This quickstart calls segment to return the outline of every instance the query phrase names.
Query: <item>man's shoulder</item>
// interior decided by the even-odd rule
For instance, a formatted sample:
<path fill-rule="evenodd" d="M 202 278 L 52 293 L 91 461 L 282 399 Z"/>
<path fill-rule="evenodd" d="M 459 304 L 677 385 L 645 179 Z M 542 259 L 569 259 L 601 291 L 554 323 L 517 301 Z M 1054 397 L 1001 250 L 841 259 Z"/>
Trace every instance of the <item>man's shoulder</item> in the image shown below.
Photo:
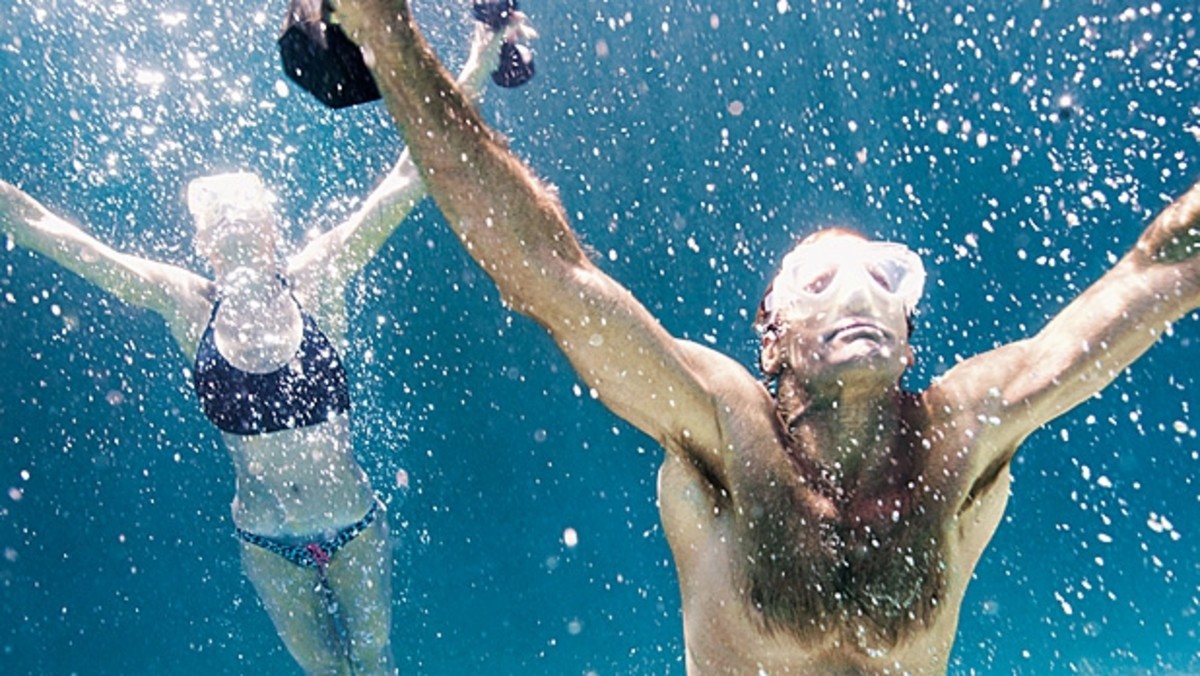
<path fill-rule="evenodd" d="M 703 480 L 719 487 L 727 486 L 730 462 L 743 462 L 764 452 L 773 456 L 778 444 L 773 398 L 765 385 L 738 361 L 710 347 L 686 340 L 676 339 L 686 366 L 706 393 L 707 405 L 701 409 L 685 411 L 681 417 L 682 426 L 679 434 L 660 441 L 675 455 L 692 459 L 697 468 L 702 468 Z"/>
<path fill-rule="evenodd" d="M 710 398 L 712 409 L 711 413 L 720 423 L 724 445 L 741 446 L 756 438 L 766 435 L 773 437 L 774 402 L 765 383 L 750 372 L 748 368 L 728 355 L 707 346 L 683 339 L 677 339 L 688 367 L 704 388 Z"/>
<path fill-rule="evenodd" d="M 750 393 L 761 389 L 760 381 L 756 379 L 747 367 L 730 356 L 715 349 L 687 339 L 675 339 L 677 344 L 687 362 L 689 368 L 708 385 L 711 392 L 718 395 L 725 394 Z"/>

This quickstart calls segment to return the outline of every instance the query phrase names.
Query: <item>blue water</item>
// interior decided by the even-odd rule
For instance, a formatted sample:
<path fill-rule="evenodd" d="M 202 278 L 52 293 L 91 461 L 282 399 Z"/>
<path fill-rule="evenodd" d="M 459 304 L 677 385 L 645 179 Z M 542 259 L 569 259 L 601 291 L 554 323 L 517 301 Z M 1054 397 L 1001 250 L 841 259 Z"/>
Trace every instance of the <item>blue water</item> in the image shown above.
<path fill-rule="evenodd" d="M 1130 246 L 1154 212 L 1200 177 L 1200 15 L 1170 3 L 1049 2 L 921 3 L 794 2 L 649 3 L 644 0 L 525 1 L 539 31 L 536 80 L 522 91 L 490 91 L 483 108 L 541 176 L 556 184 L 579 232 L 606 270 L 623 282 L 676 334 L 713 345 L 752 366 L 756 347 L 748 316 L 792 238 L 836 221 L 919 247 L 932 275 L 917 320 L 918 361 L 909 385 L 922 386 L 958 359 L 1032 333 Z M 362 463 L 393 502 L 397 568 L 393 645 L 406 674 L 682 674 L 680 598 L 654 503 L 659 448 L 590 399 L 549 339 L 533 324 L 500 307 L 494 287 L 465 257 L 430 204 L 404 225 L 351 291 L 356 432 Z M 0 672 L 7 674 L 296 674 L 239 566 L 228 513 L 234 473 L 187 385 L 182 359 L 157 316 L 121 304 L 43 259 L 13 250 L 0 258 L 0 636 Z M 277 190 L 292 236 L 339 223 L 395 159 L 400 143 L 380 105 L 330 113 L 281 81 L 273 50 L 284 1 L 159 2 L 17 0 L 0 8 L 0 174 L 119 249 L 205 270 L 192 251 L 182 189 L 192 177 L 236 167 L 258 172 Z M 1018 458 L 1009 512 L 967 593 L 952 673 L 1200 673 L 1200 496 L 1196 406 L 1200 325 L 1193 314 L 1105 392 L 1031 437 Z M 447 61 L 462 62 L 465 3 L 418 0 L 417 11 Z M 395 485 L 401 468 L 412 478 L 409 491 Z"/>

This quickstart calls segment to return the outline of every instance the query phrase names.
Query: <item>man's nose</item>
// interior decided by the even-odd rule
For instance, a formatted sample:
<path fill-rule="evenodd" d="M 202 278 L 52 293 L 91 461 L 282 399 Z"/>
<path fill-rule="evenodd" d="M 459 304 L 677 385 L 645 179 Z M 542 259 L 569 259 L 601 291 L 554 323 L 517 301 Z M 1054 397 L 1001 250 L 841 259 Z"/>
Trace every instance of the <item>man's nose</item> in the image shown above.
<path fill-rule="evenodd" d="M 838 281 L 838 292 L 840 304 L 847 310 L 857 312 L 871 310 L 875 307 L 872 301 L 874 295 L 872 286 L 875 282 L 862 266 L 852 265 L 845 267 L 840 273 Z"/>

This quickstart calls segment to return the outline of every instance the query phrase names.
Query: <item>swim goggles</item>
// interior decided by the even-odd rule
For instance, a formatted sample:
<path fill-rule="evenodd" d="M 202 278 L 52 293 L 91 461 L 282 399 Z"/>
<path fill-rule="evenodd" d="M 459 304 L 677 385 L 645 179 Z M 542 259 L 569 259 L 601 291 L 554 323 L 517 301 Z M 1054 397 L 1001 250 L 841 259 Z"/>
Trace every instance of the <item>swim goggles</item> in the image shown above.
<path fill-rule="evenodd" d="M 791 306 L 827 301 L 856 288 L 866 288 L 882 300 L 901 304 L 905 314 L 910 314 L 922 295 L 926 274 L 921 258 L 908 247 L 897 243 L 866 240 L 848 237 L 831 237 L 797 246 L 785 256 L 779 272 L 768 289 L 759 308 L 756 325 L 762 331 L 774 324 L 778 312 Z"/>

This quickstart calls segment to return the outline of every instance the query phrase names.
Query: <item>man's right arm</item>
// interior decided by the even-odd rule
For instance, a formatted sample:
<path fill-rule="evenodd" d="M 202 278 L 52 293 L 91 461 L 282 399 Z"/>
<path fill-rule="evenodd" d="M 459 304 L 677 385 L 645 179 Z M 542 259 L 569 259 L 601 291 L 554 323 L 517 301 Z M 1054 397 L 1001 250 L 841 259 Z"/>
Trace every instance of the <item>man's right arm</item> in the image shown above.
<path fill-rule="evenodd" d="M 554 190 L 541 182 L 510 151 L 458 89 L 417 30 L 406 2 L 395 0 L 342 0 L 338 11 L 344 30 L 363 46 L 386 104 L 399 124 L 430 193 L 468 251 L 497 284 L 507 302 L 545 327 L 598 397 L 616 413 L 669 448 L 684 448 L 715 468 L 722 436 L 714 410 L 718 403 L 706 373 L 713 372 L 709 364 L 697 364 L 708 352 L 690 349 L 670 336 L 629 291 L 594 266 L 578 245 Z"/>

